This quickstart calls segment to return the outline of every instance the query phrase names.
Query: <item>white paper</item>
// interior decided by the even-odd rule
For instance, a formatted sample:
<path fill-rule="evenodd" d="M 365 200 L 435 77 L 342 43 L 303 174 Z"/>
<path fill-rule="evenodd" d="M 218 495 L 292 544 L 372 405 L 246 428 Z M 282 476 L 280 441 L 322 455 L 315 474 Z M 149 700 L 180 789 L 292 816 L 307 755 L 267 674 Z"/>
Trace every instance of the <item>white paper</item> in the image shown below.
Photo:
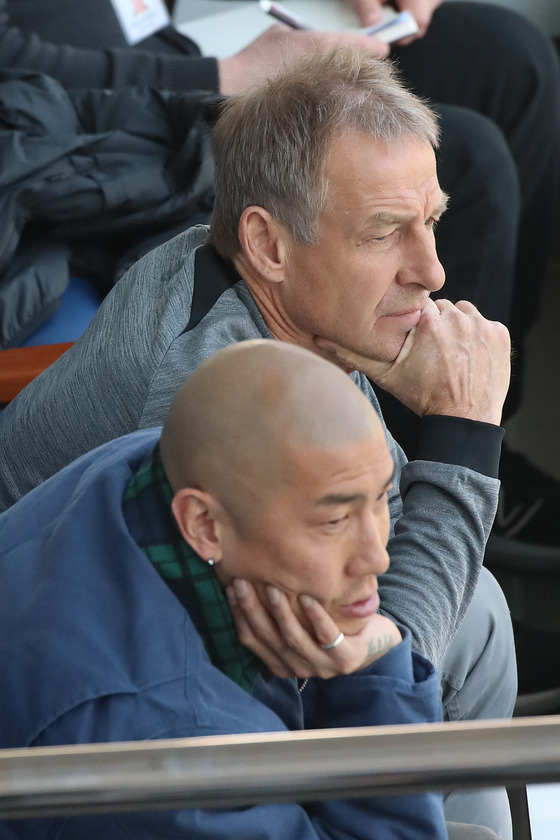
<path fill-rule="evenodd" d="M 215 13 L 216 3 L 211 4 L 212 14 L 192 20 L 185 20 L 180 11 L 188 7 L 179 3 L 174 20 L 176 28 L 196 42 L 204 55 L 225 58 L 238 52 L 275 23 L 274 19 L 262 11 L 254 0 L 247 0 L 246 4 L 236 3 L 234 7 Z M 363 29 L 359 26 L 353 13 L 343 0 L 281 0 L 280 5 L 304 20 L 312 29 L 331 31 L 366 32 L 372 28 Z M 375 35 L 389 43 L 417 31 L 417 26 L 410 15 L 400 16 L 390 7 L 384 6 L 384 23 L 395 18 L 395 26 L 385 28 Z M 223 6 L 227 6 L 228 2 L 223 2 Z"/>
<path fill-rule="evenodd" d="M 125 37 L 128 44 L 133 45 L 138 43 L 166 26 L 170 24 L 170 17 L 163 0 L 111 0 L 113 6 Z"/>

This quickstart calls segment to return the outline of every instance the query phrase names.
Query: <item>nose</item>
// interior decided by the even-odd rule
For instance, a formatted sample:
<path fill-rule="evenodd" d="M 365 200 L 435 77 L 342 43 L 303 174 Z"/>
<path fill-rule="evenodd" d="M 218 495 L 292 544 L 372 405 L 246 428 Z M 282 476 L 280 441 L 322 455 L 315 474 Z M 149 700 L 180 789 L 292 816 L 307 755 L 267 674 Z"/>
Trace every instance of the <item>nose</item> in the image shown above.
<path fill-rule="evenodd" d="M 378 517 L 372 515 L 359 529 L 346 568 L 346 572 L 349 577 L 362 577 L 368 575 L 381 575 L 386 572 L 389 567 L 389 555 L 386 547 L 388 532 L 388 522 L 379 522 Z"/>
<path fill-rule="evenodd" d="M 398 279 L 401 285 L 410 284 L 420 285 L 430 292 L 438 291 L 445 283 L 445 272 L 437 254 L 433 230 L 425 227 L 412 237 L 406 257 L 405 267 L 399 273 Z"/>

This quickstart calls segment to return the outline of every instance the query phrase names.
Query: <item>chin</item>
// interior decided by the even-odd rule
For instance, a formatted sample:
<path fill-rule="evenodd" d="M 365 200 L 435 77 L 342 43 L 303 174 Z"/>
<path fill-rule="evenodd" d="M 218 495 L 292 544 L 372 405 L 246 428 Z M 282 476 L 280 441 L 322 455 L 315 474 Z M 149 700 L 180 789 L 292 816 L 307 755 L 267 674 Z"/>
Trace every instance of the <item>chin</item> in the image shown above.
<path fill-rule="evenodd" d="M 374 361 L 389 364 L 395 361 L 402 349 L 408 335 L 408 331 L 406 332 L 399 331 L 399 333 L 391 332 L 382 332 L 377 341 L 370 343 L 368 347 L 363 346 L 353 351 Z"/>
<path fill-rule="evenodd" d="M 392 340 L 387 342 L 385 346 L 380 351 L 378 355 L 378 360 L 387 363 L 392 363 L 396 361 L 402 350 L 408 336 L 408 332 L 403 335 L 396 337 Z"/>
<path fill-rule="evenodd" d="M 338 621 L 337 623 L 341 632 L 343 632 L 345 636 L 352 636 L 358 634 L 366 625 L 369 619 L 370 618 L 356 618 L 352 619 L 343 619 Z"/>

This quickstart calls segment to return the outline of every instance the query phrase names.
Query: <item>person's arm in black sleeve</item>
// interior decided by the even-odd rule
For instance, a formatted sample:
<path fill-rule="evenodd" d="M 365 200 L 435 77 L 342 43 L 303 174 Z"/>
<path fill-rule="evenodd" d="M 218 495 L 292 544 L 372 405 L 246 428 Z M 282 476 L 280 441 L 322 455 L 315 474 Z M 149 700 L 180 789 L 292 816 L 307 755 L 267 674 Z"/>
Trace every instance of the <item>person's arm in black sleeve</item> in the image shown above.
<path fill-rule="evenodd" d="M 100 88 L 115 89 L 135 85 L 147 85 L 160 89 L 172 91 L 198 90 L 219 91 L 218 61 L 211 57 L 158 54 L 125 48 L 111 49 L 105 51 L 58 45 L 42 40 L 37 34 L 24 31 L 10 25 L 7 13 L 3 11 L 0 15 L 0 70 L 19 69 L 35 71 L 47 74 L 69 89 L 88 88 Z"/>

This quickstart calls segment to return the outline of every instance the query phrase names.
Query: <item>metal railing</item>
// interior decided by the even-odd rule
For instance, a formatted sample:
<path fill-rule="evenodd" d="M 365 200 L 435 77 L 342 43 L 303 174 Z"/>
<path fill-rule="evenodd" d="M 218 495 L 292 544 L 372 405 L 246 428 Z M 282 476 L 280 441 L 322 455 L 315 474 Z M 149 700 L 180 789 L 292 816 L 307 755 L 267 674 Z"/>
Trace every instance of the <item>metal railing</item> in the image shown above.
<path fill-rule="evenodd" d="M 421 791 L 504 785 L 511 787 L 560 780 L 560 715 L 504 721 L 472 722 L 290 732 L 140 742 L 0 750 L 0 819 L 141 810 L 246 806 L 265 802 L 296 801 L 410 793 Z"/>

